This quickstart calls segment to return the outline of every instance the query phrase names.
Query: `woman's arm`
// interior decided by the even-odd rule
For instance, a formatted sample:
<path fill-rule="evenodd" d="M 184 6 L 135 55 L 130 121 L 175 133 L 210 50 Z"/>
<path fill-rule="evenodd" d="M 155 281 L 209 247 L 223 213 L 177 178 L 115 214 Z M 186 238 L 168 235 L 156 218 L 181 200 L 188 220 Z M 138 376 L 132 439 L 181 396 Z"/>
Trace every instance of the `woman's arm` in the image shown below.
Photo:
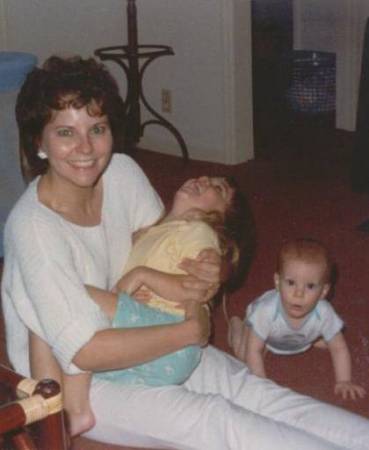
<path fill-rule="evenodd" d="M 190 345 L 206 345 L 210 332 L 210 325 L 208 309 L 193 301 L 185 303 L 185 319 L 182 323 L 147 327 L 124 329 L 109 329 L 98 331 L 89 342 L 82 347 L 74 357 L 73 361 L 81 370 L 100 371 L 127 368 L 152 360 Z"/>
<path fill-rule="evenodd" d="M 185 321 L 178 324 L 126 329 L 109 329 L 97 332 L 93 338 L 78 352 L 73 361 L 78 366 L 83 370 L 97 371 L 129 367 L 149 361 L 163 355 L 193 344 L 205 345 L 210 333 L 210 327 L 208 310 L 195 302 L 189 302 L 186 306 Z M 49 345 L 30 331 L 30 356 L 32 376 L 43 379 L 46 375 L 61 382 L 61 372 L 60 367 L 50 349 Z M 111 317 L 115 314 L 117 296 L 107 291 L 90 286 L 86 286 L 89 293 L 96 303 Z"/>

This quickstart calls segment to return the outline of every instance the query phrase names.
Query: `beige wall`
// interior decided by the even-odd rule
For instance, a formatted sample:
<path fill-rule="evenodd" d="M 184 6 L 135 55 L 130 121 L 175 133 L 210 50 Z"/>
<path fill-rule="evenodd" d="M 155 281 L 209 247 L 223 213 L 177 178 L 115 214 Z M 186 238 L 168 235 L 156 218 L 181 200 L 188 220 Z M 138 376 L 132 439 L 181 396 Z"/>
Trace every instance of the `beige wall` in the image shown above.
<path fill-rule="evenodd" d="M 172 91 L 173 112 L 164 116 L 177 127 L 182 134 L 189 148 L 191 158 L 232 164 L 244 161 L 253 157 L 251 94 L 250 0 L 143 0 L 137 1 L 139 24 L 139 43 L 144 44 L 165 44 L 173 47 L 176 56 L 160 58 L 149 66 L 145 74 L 144 86 L 147 99 L 155 109 L 160 110 L 160 95 L 163 88 Z M 44 0 L 0 0 L 5 6 L 6 41 L 5 49 L 27 51 L 37 54 L 41 62 L 51 53 L 79 53 L 85 56 L 90 55 L 99 47 L 126 43 L 126 24 L 125 3 L 120 0 L 47 0 L 47 8 Z M 162 126 L 148 126 L 140 145 L 151 149 L 173 154 L 181 154 L 176 142 Z M 109 66 L 121 83 L 122 92 L 126 92 L 123 72 L 111 62 Z"/>

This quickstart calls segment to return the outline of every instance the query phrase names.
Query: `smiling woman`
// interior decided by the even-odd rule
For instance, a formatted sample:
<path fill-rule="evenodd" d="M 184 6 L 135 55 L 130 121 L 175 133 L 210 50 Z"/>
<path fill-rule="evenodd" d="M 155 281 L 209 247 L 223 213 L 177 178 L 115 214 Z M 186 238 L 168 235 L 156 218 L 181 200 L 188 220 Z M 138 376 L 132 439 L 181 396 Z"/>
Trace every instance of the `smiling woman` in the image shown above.
<path fill-rule="evenodd" d="M 92 226 L 100 224 L 102 197 L 101 175 L 107 167 L 113 150 L 113 133 L 115 142 L 122 142 L 122 127 L 117 125 L 124 122 L 124 106 L 119 94 L 115 81 L 105 69 L 93 60 L 82 61 L 75 59 L 74 64 L 53 56 L 46 62 L 44 70 L 36 69 L 29 74 L 27 83 L 23 86 L 17 105 L 17 118 L 20 130 L 23 173 L 30 176 L 41 175 L 38 185 L 38 194 L 40 202 L 73 223 L 83 226 Z M 31 89 L 37 83 L 44 89 L 43 98 L 37 97 Z"/>
<path fill-rule="evenodd" d="M 20 142 L 24 175 L 30 179 L 45 173 L 49 167 L 47 149 L 43 148 L 53 138 L 68 138 L 62 147 L 80 144 L 82 147 L 94 141 L 93 136 L 103 134 L 108 131 L 111 139 L 109 151 L 122 151 L 124 138 L 125 108 L 123 101 L 119 95 L 118 86 L 107 70 L 92 59 L 88 60 L 82 60 L 78 59 L 66 60 L 56 57 L 51 57 L 46 62 L 43 69 L 35 69 L 28 76 L 27 81 L 23 86 L 16 107 L 16 112 L 20 135 Z M 35 95 L 35 86 L 43 90 L 42 97 Z"/>
<path fill-rule="evenodd" d="M 54 111 L 51 120 L 45 127 L 42 133 L 38 155 L 48 160 L 49 168 L 40 181 L 38 187 L 39 198 L 42 203 L 61 214 L 66 219 L 83 226 L 90 226 L 97 225 L 100 221 L 100 216 L 102 192 L 100 177 L 110 161 L 112 150 L 112 137 L 107 117 L 99 115 L 91 116 L 86 106 L 85 106 L 79 109 L 71 107 L 60 111 Z M 83 189 L 83 201 L 86 203 L 76 210 L 74 201 L 70 203 L 71 197 L 76 195 L 79 189 Z M 91 196 L 88 202 L 89 188 Z"/>

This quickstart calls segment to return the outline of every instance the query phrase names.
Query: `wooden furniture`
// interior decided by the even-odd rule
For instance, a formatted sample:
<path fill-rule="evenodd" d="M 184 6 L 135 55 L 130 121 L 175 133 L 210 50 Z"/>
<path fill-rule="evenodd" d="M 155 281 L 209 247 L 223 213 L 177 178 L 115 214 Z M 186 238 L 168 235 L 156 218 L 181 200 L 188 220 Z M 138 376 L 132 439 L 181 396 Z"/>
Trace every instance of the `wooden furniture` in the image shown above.
<path fill-rule="evenodd" d="M 0 450 L 67 450 L 68 446 L 64 423 L 64 417 L 61 393 L 59 384 L 53 380 L 46 380 L 38 381 L 28 378 L 22 377 L 4 365 L 0 364 Z"/>
<path fill-rule="evenodd" d="M 127 92 L 125 101 L 127 108 L 126 142 L 127 150 L 131 151 L 143 136 L 145 127 L 149 125 L 158 125 L 167 129 L 176 139 L 180 147 L 184 159 L 188 160 L 189 156 L 186 144 L 183 138 L 177 129 L 151 106 L 145 97 L 143 90 L 143 79 L 144 73 L 149 64 L 156 59 L 163 56 L 174 55 L 172 48 L 164 45 L 138 45 L 137 17 L 137 12 L 135 0 L 127 0 L 127 17 L 128 45 L 107 47 L 97 49 L 94 54 L 104 61 L 110 60 L 118 64 L 124 71 L 127 81 Z M 154 118 L 141 123 L 141 106 L 141 102 L 147 110 Z"/>

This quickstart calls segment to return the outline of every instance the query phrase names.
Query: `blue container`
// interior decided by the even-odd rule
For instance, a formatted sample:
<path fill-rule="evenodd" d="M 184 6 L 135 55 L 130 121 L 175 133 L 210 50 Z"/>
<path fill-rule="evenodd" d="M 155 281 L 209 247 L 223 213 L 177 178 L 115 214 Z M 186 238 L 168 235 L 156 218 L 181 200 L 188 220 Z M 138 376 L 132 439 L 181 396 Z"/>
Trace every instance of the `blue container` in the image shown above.
<path fill-rule="evenodd" d="M 336 107 L 336 55 L 333 53 L 317 51 L 303 50 L 295 50 L 288 58 L 288 63 L 290 67 L 289 82 L 289 87 L 286 94 L 289 107 L 295 112 L 314 115 L 314 114 L 334 112 Z"/>
<path fill-rule="evenodd" d="M 16 90 L 21 87 L 27 74 L 37 63 L 37 57 L 32 54 L 21 52 L 16 52 L 0 51 L 0 92 Z"/>
<path fill-rule="evenodd" d="M 20 52 L 4 52 L 0 51 L 0 257 L 3 256 L 3 230 L 5 222 L 10 210 L 25 188 L 25 184 L 22 178 L 19 159 L 18 140 L 18 134 L 15 117 L 15 104 L 19 89 L 23 83 L 27 74 L 37 63 L 37 57 L 31 54 Z"/>

